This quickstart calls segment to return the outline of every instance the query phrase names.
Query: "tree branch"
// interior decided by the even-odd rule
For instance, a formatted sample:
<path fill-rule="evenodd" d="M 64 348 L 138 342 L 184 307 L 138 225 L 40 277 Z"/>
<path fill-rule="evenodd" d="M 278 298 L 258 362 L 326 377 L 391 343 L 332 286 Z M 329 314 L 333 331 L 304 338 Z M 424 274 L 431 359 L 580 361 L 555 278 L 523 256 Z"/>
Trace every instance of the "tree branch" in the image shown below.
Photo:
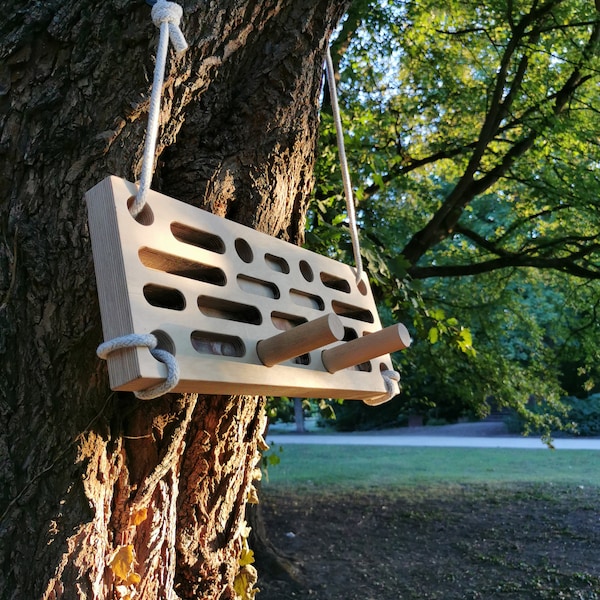
<path fill-rule="evenodd" d="M 476 245 L 490 253 L 500 257 L 507 256 L 511 256 L 510 252 L 501 248 L 491 241 L 476 232 L 458 224 L 455 229 L 455 232 L 469 239 L 476 244 Z"/>
<path fill-rule="evenodd" d="M 440 208 L 424 228 L 415 234 L 408 243 L 402 253 L 411 264 L 415 265 L 425 252 L 450 234 L 454 229 L 464 209 L 472 200 L 490 187 L 506 174 L 515 161 L 529 150 L 543 130 L 549 126 L 554 118 L 563 112 L 577 89 L 590 79 L 592 75 L 581 75 L 581 65 L 599 50 L 600 22 L 593 30 L 582 54 L 581 64 L 576 66 L 560 90 L 553 96 L 554 102 L 551 116 L 541 117 L 539 128 L 531 129 L 528 134 L 514 144 L 497 165 L 478 180 L 473 177 L 478 169 L 484 150 L 497 133 L 500 127 L 503 104 L 500 98 L 500 82 L 506 82 L 506 74 L 501 73 L 505 67 L 501 67 L 494 95 L 494 101 L 481 130 L 477 146 L 461 179 L 447 197 Z M 501 62 L 506 63 L 506 58 L 516 50 L 516 41 L 513 37 Z M 513 84 L 522 82 L 524 64 L 521 60 Z M 518 27 L 523 31 L 523 20 Z M 516 88 L 512 88 L 509 96 L 514 93 Z"/>
<path fill-rule="evenodd" d="M 539 269 L 552 269 L 585 279 L 600 279 L 600 268 L 594 265 L 588 267 L 577 264 L 572 261 L 576 258 L 581 258 L 583 251 L 563 258 L 545 258 L 537 256 L 529 256 L 518 254 L 510 255 L 476 263 L 464 265 L 447 265 L 420 267 L 416 266 L 409 269 L 408 274 L 414 279 L 424 279 L 434 277 L 451 277 L 472 276 L 490 272 L 500 269 L 520 267 L 531 267 Z M 592 248 L 587 249 L 585 255 L 589 254 L 600 249 L 600 245 L 594 244 Z"/>
<path fill-rule="evenodd" d="M 381 177 L 384 184 L 388 183 L 399 177 L 419 168 L 436 162 L 440 160 L 449 159 L 459 156 L 475 146 L 475 142 L 463 146 L 441 150 L 430 155 L 419 159 L 411 159 L 407 162 L 389 170 L 390 171 Z M 364 188 L 363 193 L 364 197 L 370 197 L 381 190 L 381 186 L 374 183 Z"/>

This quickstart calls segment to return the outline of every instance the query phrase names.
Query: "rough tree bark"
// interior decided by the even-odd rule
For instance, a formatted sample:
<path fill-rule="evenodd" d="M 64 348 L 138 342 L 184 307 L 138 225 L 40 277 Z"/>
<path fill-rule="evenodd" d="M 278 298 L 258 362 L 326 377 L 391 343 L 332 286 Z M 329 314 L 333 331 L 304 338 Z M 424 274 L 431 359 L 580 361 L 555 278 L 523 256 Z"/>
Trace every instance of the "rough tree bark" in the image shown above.
<path fill-rule="evenodd" d="M 109 392 L 105 365 L 94 356 L 101 334 L 83 193 L 110 173 L 135 181 L 139 173 L 157 31 L 150 21 L 149 8 L 142 0 L 14 0 L 4 7 L 0 31 L 0 514 L 0 598 L 121 598 L 236 598 L 234 587 L 244 540 L 244 510 L 253 479 L 263 422 L 263 400 L 250 397 L 206 397 L 170 395 L 148 402 Z M 191 50 L 181 58 L 169 57 L 154 189 L 290 241 L 299 243 L 312 179 L 324 45 L 348 2 L 331 0 L 223 0 L 219 2 L 186 1 L 182 26 Z"/>

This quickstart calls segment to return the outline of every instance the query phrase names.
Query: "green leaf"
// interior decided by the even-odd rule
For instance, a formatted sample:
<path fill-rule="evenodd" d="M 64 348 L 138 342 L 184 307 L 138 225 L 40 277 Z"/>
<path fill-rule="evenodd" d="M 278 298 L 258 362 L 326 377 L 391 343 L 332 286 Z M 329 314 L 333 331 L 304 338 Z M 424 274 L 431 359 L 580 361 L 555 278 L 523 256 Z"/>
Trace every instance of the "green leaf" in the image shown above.
<path fill-rule="evenodd" d="M 436 344 L 439 338 L 439 330 L 435 327 L 433 327 L 429 329 L 428 335 L 428 339 L 430 343 L 431 344 Z"/>
<path fill-rule="evenodd" d="M 433 309 L 429 311 L 429 313 L 430 317 L 435 320 L 440 321 L 444 320 L 445 318 L 445 312 L 441 309 Z"/>
<path fill-rule="evenodd" d="M 373 181 L 380 189 L 384 189 L 385 185 L 385 183 L 382 177 L 379 173 L 373 172 L 371 175 Z"/>
<path fill-rule="evenodd" d="M 277 454 L 272 453 L 274 454 L 269 454 L 267 459 L 270 466 L 275 466 L 279 464 L 280 464 L 281 460 L 280 456 Z"/>

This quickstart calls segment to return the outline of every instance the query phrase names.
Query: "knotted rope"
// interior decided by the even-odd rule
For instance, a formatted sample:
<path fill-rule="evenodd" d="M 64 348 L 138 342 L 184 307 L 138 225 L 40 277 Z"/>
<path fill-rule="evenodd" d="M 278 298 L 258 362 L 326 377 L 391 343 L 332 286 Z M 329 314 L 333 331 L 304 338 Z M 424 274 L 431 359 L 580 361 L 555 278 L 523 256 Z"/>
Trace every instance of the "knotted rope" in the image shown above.
<path fill-rule="evenodd" d="M 142 210 L 146 202 L 146 196 L 152 180 L 157 136 L 158 132 L 161 101 L 169 39 L 178 54 L 185 52 L 188 46 L 179 25 L 184 10 L 178 4 L 164 0 L 159 0 L 153 5 L 151 13 L 153 22 L 160 30 L 149 111 L 141 174 L 138 192 L 130 209 L 132 216 L 136 217 Z"/>
<path fill-rule="evenodd" d="M 161 100 L 169 39 L 178 54 L 185 52 L 188 46 L 179 26 L 184 11 L 178 4 L 164 0 L 158 0 L 152 7 L 151 15 L 153 22 L 160 30 L 149 111 L 141 174 L 138 192 L 130 209 L 132 216 L 136 217 L 142 210 L 146 202 L 146 197 L 152 179 L 157 136 L 158 132 Z M 125 348 L 148 347 L 153 357 L 167 366 L 167 378 L 162 382 L 146 390 L 133 392 L 137 398 L 145 400 L 154 398 L 167 393 L 176 386 L 179 380 L 179 367 L 174 356 L 166 350 L 157 348 L 157 338 L 151 334 L 128 334 L 103 343 L 97 348 L 97 356 L 106 360 L 111 352 Z"/>
<path fill-rule="evenodd" d="M 172 354 L 165 350 L 157 348 L 158 340 L 153 334 L 131 334 L 118 337 L 98 345 L 97 352 L 98 357 L 107 361 L 109 355 L 114 351 L 127 348 L 143 347 L 147 347 L 154 358 L 166 365 L 167 369 L 167 377 L 163 382 L 145 390 L 139 391 L 135 391 L 134 394 L 137 398 L 144 400 L 152 399 L 167 393 L 176 386 L 179 380 L 179 367 L 175 358 Z"/>
<path fill-rule="evenodd" d="M 386 402 L 390 400 L 397 395 L 395 381 L 397 384 L 400 380 L 400 375 L 397 371 L 391 370 L 386 370 L 381 373 L 384 380 L 384 384 L 386 389 L 387 394 L 385 398 L 380 402 L 382 403 Z"/>

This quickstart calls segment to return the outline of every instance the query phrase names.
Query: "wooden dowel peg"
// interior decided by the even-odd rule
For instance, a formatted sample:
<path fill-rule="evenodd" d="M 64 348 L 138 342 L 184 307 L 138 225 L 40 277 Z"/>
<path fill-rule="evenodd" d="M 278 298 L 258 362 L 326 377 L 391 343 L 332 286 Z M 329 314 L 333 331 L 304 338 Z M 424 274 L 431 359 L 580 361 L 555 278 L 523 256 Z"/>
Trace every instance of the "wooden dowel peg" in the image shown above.
<path fill-rule="evenodd" d="M 361 364 L 382 355 L 407 348 L 412 342 L 407 328 L 401 324 L 395 324 L 384 329 L 344 343 L 322 352 L 322 363 L 331 374 L 343 369 Z"/>
<path fill-rule="evenodd" d="M 304 323 L 267 339 L 259 341 L 256 347 L 258 357 L 265 366 L 273 366 L 282 362 L 302 355 L 333 342 L 341 340 L 344 335 L 344 326 L 337 314 L 331 313 L 315 320 Z"/>

